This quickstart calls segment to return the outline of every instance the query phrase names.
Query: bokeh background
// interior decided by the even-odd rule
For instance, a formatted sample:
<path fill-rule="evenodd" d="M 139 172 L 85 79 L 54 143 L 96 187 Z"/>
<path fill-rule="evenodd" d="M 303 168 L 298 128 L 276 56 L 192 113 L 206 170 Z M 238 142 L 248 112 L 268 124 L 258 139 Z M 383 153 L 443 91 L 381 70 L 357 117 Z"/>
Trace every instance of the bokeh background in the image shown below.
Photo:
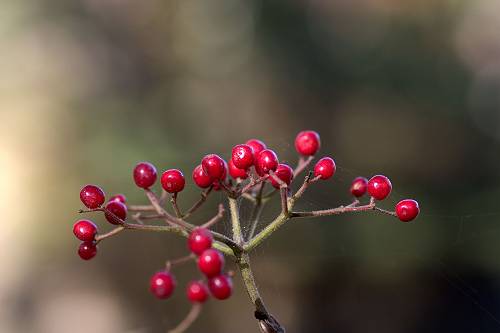
<path fill-rule="evenodd" d="M 102 243 L 97 258 L 87 263 L 79 259 L 71 229 L 81 205 L 78 194 L 83 183 L 99 183 L 108 194 L 125 192 L 130 202 L 146 202 L 141 192 L 133 186 L 131 171 L 136 162 L 148 159 L 160 169 L 179 167 L 187 176 L 205 153 L 214 152 L 228 156 L 232 146 L 253 137 L 261 138 L 285 160 L 295 163 L 293 139 L 302 128 L 321 132 L 324 153 L 334 157 L 339 168 L 334 180 L 313 187 L 299 207 L 314 210 L 350 202 L 347 189 L 354 176 L 384 173 L 392 179 L 395 191 L 382 205 L 390 210 L 400 198 L 417 197 L 423 212 L 415 223 L 405 224 L 386 216 L 365 214 L 296 221 L 283 228 L 252 255 L 263 298 L 290 332 L 500 332 L 500 186 L 500 2 L 493 0 L 363 0 L 349 1 L 131 0 L 41 0 L 0 2 L 0 244 L 0 332 L 162 332 L 176 324 L 190 308 L 182 292 L 188 280 L 198 275 L 190 265 L 176 270 L 179 287 L 173 299 L 159 302 L 148 293 L 148 278 L 168 259 L 186 254 L 185 241 L 173 235 L 128 232 Z M 235 296 L 226 302 L 210 302 L 190 332 L 257 332 L 251 308 L 237 276 Z M 200 222 L 213 214 L 222 195 L 216 194 L 195 221 Z M 199 192 L 190 181 L 180 200 L 185 209 Z M 276 212 L 276 204 L 265 211 L 266 221 Z M 102 230 L 108 230 L 105 220 L 95 215 Z"/>

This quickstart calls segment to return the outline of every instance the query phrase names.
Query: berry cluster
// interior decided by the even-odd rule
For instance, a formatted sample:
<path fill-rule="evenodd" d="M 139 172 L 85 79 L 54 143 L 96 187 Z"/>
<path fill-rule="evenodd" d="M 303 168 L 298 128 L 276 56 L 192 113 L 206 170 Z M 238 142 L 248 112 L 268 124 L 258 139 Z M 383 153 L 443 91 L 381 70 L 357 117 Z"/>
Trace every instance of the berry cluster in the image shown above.
<path fill-rule="evenodd" d="M 81 242 L 77 252 L 82 259 L 89 260 L 96 256 L 98 243 L 125 230 L 159 231 L 172 232 L 186 236 L 190 255 L 176 260 L 168 261 L 166 267 L 152 276 L 150 282 L 150 290 L 158 299 L 167 299 L 173 294 L 177 283 L 172 271 L 174 265 L 195 260 L 203 278 L 191 281 L 187 286 L 186 295 L 193 306 L 199 306 L 211 296 L 220 300 L 228 299 L 233 292 L 232 273 L 224 273 L 225 255 L 231 257 L 240 270 L 246 288 L 256 309 L 256 316 L 262 329 L 267 332 L 281 327 L 274 317 L 268 313 L 260 297 L 250 268 L 249 253 L 288 220 L 293 218 L 329 216 L 352 212 L 378 211 L 395 216 L 402 222 L 413 221 L 419 213 L 419 206 L 416 200 L 406 199 L 399 201 L 393 211 L 387 211 L 377 206 L 378 202 L 387 198 L 392 190 L 392 183 L 386 176 L 376 175 L 369 179 L 358 177 L 353 180 L 349 191 L 355 200 L 347 205 L 323 210 L 302 212 L 293 210 L 295 204 L 310 185 L 318 181 L 331 179 L 336 174 L 336 163 L 332 157 L 324 156 L 318 159 L 306 176 L 302 184 L 294 193 L 291 184 L 308 167 L 322 146 L 318 132 L 308 130 L 298 133 L 295 139 L 295 148 L 300 158 L 295 168 L 280 161 L 276 153 L 260 140 L 252 139 L 233 147 L 228 162 L 214 153 L 204 156 L 192 172 L 192 181 L 202 190 L 200 199 L 184 213 L 177 202 L 179 193 L 186 187 L 186 180 L 182 170 L 168 169 L 160 175 L 162 194 L 157 196 L 152 189 L 158 178 L 157 169 L 149 162 L 138 162 L 133 171 L 133 181 L 144 191 L 151 205 L 129 205 L 124 195 L 116 194 L 106 202 L 105 192 L 97 185 L 85 185 L 80 192 L 80 199 L 88 209 L 79 212 L 103 212 L 105 219 L 116 228 L 101 235 L 95 223 L 87 219 L 80 219 L 73 225 L 73 233 Z M 228 236 L 210 230 L 211 226 L 221 221 L 224 215 L 224 206 L 220 204 L 218 214 L 201 226 L 192 225 L 186 220 L 203 205 L 212 190 L 226 192 L 231 213 L 232 235 Z M 281 213 L 255 236 L 262 206 L 276 193 L 281 196 Z M 242 232 L 237 200 L 246 200 L 254 207 L 247 235 Z M 162 220 L 166 225 L 145 224 L 146 220 Z M 367 193 L 370 201 L 362 205 L 360 200 Z M 166 210 L 168 196 L 173 214 Z M 269 191 L 264 191 L 266 183 L 273 188 Z M 136 223 L 128 222 L 129 217 Z"/>

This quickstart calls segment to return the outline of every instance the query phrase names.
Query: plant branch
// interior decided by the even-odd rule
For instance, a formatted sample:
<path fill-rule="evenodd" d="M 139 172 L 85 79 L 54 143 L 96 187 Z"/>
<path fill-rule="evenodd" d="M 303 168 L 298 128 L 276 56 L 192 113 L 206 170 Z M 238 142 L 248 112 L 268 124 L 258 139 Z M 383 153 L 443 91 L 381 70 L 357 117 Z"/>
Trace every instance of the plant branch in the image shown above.
<path fill-rule="evenodd" d="M 171 198 L 170 200 L 175 213 L 177 218 L 182 218 L 182 214 L 179 208 L 177 201 L 177 197 L 178 193 L 174 193 Z M 160 201 L 161 203 L 161 198 Z"/>
<path fill-rule="evenodd" d="M 193 303 L 190 310 L 184 320 L 179 323 L 174 329 L 168 331 L 168 333 L 182 333 L 186 331 L 194 322 L 198 317 L 201 312 L 202 306 L 202 304 L 198 303 Z"/>
<path fill-rule="evenodd" d="M 203 228 L 209 228 L 213 225 L 217 223 L 223 218 L 225 211 L 223 204 L 219 204 L 218 213 L 211 219 L 205 223 L 200 226 Z"/>
<path fill-rule="evenodd" d="M 263 200 L 262 200 L 265 183 L 262 183 L 260 187 L 256 197 L 254 199 L 254 206 L 252 211 L 250 220 L 251 222 L 250 227 L 250 231 L 247 237 L 247 239 L 251 239 L 252 238 L 254 234 L 259 220 L 263 210 Z"/>
<path fill-rule="evenodd" d="M 229 205 L 232 225 L 233 239 L 235 243 L 241 245 L 243 242 L 243 238 L 242 234 L 241 229 L 237 199 L 229 197 Z"/>
<path fill-rule="evenodd" d="M 213 188 L 213 186 L 210 186 L 209 188 L 204 191 L 201 192 L 201 197 L 183 216 L 184 219 L 188 218 L 190 216 L 205 203 L 207 199 Z"/>
<path fill-rule="evenodd" d="M 300 174 L 310 163 L 314 158 L 314 156 L 309 156 L 307 159 L 302 156 L 299 159 L 297 166 L 294 171 L 294 178 Z"/>
<path fill-rule="evenodd" d="M 290 217 L 317 217 L 324 216 L 337 215 L 350 212 L 358 212 L 363 211 L 376 210 L 375 203 L 371 203 L 366 205 L 360 206 L 342 206 L 335 208 L 330 209 L 313 211 L 301 212 L 292 212 Z"/>

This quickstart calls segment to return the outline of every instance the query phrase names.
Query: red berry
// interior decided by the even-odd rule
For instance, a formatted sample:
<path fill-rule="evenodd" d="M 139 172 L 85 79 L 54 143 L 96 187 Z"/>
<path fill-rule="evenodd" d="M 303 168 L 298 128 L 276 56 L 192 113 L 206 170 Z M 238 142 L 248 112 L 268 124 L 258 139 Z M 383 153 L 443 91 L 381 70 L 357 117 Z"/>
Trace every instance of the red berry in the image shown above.
<path fill-rule="evenodd" d="M 269 173 L 269 171 L 274 171 L 277 169 L 279 161 L 275 152 L 269 149 L 263 149 L 259 154 L 255 163 L 255 169 L 258 175 L 260 176 L 264 176 L 264 175 Z"/>
<path fill-rule="evenodd" d="M 224 178 L 225 169 L 224 160 L 219 156 L 215 154 L 210 154 L 205 156 L 202 160 L 202 165 L 204 172 L 215 180 L 219 180 Z"/>
<path fill-rule="evenodd" d="M 79 240 L 84 241 L 93 241 L 98 231 L 97 227 L 92 221 L 83 219 L 78 221 L 74 224 L 73 228 L 73 232 L 74 234 Z"/>
<path fill-rule="evenodd" d="M 251 139 L 247 141 L 246 144 L 247 145 L 251 147 L 253 151 L 253 158 L 255 164 L 259 153 L 263 150 L 267 148 L 265 144 L 260 140 L 256 139 Z"/>
<path fill-rule="evenodd" d="M 193 171 L 192 178 L 196 185 L 202 188 L 207 188 L 211 186 L 213 182 L 213 181 L 212 177 L 208 176 L 203 169 L 202 165 L 200 163 Z"/>
<path fill-rule="evenodd" d="M 371 196 L 377 200 L 382 200 L 386 198 L 390 194 L 392 189 L 392 185 L 390 181 L 386 176 L 380 175 L 376 175 L 371 178 L 368 182 L 367 188 L 368 192 Z"/>
<path fill-rule="evenodd" d="M 232 150 L 232 158 L 231 160 L 234 164 L 234 166 L 240 169 L 245 169 L 245 170 L 249 168 L 253 165 L 253 150 L 250 145 L 242 144 L 240 145 L 236 145 Z"/>
<path fill-rule="evenodd" d="M 402 200 L 398 203 L 397 203 L 395 211 L 396 211 L 397 216 L 400 220 L 404 222 L 408 222 L 414 220 L 418 215 L 420 211 L 418 202 L 414 200 L 410 199 L 404 199 L 406 200 Z"/>
<path fill-rule="evenodd" d="M 126 218 L 127 214 L 127 206 L 122 203 L 118 201 L 111 201 L 106 204 L 106 210 L 112 213 L 112 214 L 105 212 L 105 216 L 106 220 L 112 224 L 118 225 L 124 222 Z M 117 216 L 120 220 L 116 219 Z M 115 216 L 111 215 L 114 214 Z"/>
<path fill-rule="evenodd" d="M 157 172 L 155 167 L 151 163 L 147 162 L 140 162 L 135 166 L 133 173 L 134 181 L 138 187 L 146 189 L 152 186 L 156 182 L 157 176 Z"/>
<path fill-rule="evenodd" d="M 286 164 L 279 164 L 275 172 L 275 175 L 282 181 L 288 185 L 290 185 L 290 184 L 293 179 L 293 169 L 289 166 Z M 280 188 L 280 184 L 272 177 L 270 177 L 272 186 L 276 188 Z"/>
<path fill-rule="evenodd" d="M 188 239 L 188 246 L 191 251 L 192 252 L 197 255 L 201 255 L 204 251 L 212 247 L 213 237 L 211 232 L 207 228 L 198 227 L 192 231 Z"/>
<path fill-rule="evenodd" d="M 231 159 L 228 164 L 229 164 L 228 170 L 229 168 L 229 174 L 230 174 L 232 178 L 236 179 L 238 178 L 242 179 L 246 179 L 248 176 L 247 170 L 243 169 L 240 169 L 236 167 Z"/>
<path fill-rule="evenodd" d="M 181 192 L 184 188 L 185 184 L 185 180 L 184 176 L 182 172 L 176 169 L 171 169 L 164 172 L 161 177 L 161 182 L 163 189 L 169 193 L 176 193 Z"/>
<path fill-rule="evenodd" d="M 108 200 L 111 201 L 118 201 L 124 204 L 126 203 L 126 199 L 125 195 L 121 194 L 117 194 L 113 196 Z"/>
<path fill-rule="evenodd" d="M 157 298 L 161 299 L 165 299 L 171 296 L 174 290 L 176 285 L 176 281 L 170 272 L 165 271 L 161 271 L 156 273 L 151 277 L 150 282 L 150 290 Z"/>
<path fill-rule="evenodd" d="M 233 285 L 232 280 L 229 276 L 225 275 L 218 275 L 211 278 L 208 282 L 208 286 L 211 293 L 215 298 L 220 300 L 224 300 L 230 297 L 232 293 Z"/>
<path fill-rule="evenodd" d="M 95 185 L 86 185 L 81 189 L 80 194 L 80 198 L 83 204 L 87 207 L 91 209 L 94 209 L 99 207 L 104 203 L 105 199 L 105 195 L 101 188 Z"/>
<path fill-rule="evenodd" d="M 221 252 L 215 249 L 207 249 L 202 253 L 198 259 L 198 267 L 201 272 L 205 274 L 209 278 L 220 274 L 224 266 L 225 261 L 223 256 Z"/>
<path fill-rule="evenodd" d="M 78 252 L 79 256 L 84 260 L 89 260 L 93 258 L 97 253 L 97 246 L 95 242 L 89 241 L 84 241 L 79 245 Z"/>
<path fill-rule="evenodd" d="M 361 197 L 366 193 L 368 180 L 366 178 L 362 177 L 358 177 L 353 180 L 350 189 L 351 194 L 356 197 Z"/>
<path fill-rule="evenodd" d="M 320 147 L 320 137 L 318 133 L 314 131 L 301 131 L 297 136 L 295 140 L 295 147 L 298 153 L 305 156 L 311 156 L 316 154 Z"/>
<path fill-rule="evenodd" d="M 314 176 L 321 176 L 320 178 L 324 180 L 326 180 L 330 178 L 334 175 L 336 170 L 336 166 L 334 161 L 332 158 L 328 157 L 322 157 L 316 164 L 314 168 Z"/>
<path fill-rule="evenodd" d="M 220 180 L 218 179 L 214 180 L 213 183 L 213 187 L 214 191 L 218 191 L 222 190 L 221 182 L 225 182 L 227 177 L 228 170 L 228 166 L 226 161 L 224 159 L 223 162 L 224 167 L 222 176 Z"/>
<path fill-rule="evenodd" d="M 194 303 L 203 303 L 208 299 L 209 295 L 209 291 L 207 287 L 203 282 L 199 281 L 193 281 L 188 284 L 187 291 L 187 296 L 190 301 Z"/>

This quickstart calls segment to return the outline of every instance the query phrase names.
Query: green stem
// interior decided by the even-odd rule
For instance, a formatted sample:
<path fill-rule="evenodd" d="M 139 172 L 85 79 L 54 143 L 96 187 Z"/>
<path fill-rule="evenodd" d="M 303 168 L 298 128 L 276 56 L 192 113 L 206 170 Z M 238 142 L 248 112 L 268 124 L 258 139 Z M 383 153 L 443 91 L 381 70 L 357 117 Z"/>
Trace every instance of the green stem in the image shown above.
<path fill-rule="evenodd" d="M 268 225 L 254 237 L 244 246 L 244 251 L 251 251 L 266 239 L 273 233 L 282 226 L 285 222 L 289 220 L 290 216 L 283 213 L 281 213 L 278 217 Z"/>
<path fill-rule="evenodd" d="M 241 245 L 243 241 L 243 236 L 242 236 L 240 220 L 239 215 L 239 211 L 238 206 L 237 199 L 229 197 L 229 205 L 231 217 L 232 225 L 233 239 L 236 244 Z"/>

